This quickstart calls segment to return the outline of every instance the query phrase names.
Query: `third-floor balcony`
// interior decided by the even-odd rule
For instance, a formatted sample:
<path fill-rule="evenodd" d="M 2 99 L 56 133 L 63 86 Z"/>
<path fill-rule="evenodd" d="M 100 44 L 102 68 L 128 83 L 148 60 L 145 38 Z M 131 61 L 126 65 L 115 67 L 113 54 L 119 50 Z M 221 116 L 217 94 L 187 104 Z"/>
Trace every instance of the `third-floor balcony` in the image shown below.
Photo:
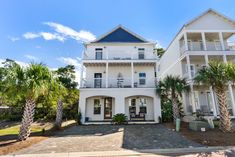
<path fill-rule="evenodd" d="M 180 40 L 180 50 L 182 54 L 187 51 L 229 51 L 234 51 L 234 47 L 229 45 L 232 43 L 230 42 L 229 42 L 235 33 L 234 32 L 230 33 L 216 32 L 215 33 L 209 32 L 199 32 L 195 33 L 189 32 L 191 33 L 184 33 L 184 35 Z"/>

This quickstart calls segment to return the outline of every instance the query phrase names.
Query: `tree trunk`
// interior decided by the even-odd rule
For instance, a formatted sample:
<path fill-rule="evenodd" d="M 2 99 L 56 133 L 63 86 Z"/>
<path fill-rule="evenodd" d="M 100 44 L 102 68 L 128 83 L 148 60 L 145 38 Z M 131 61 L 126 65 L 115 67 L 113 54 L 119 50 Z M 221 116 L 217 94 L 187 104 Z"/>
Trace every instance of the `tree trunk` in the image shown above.
<path fill-rule="evenodd" d="M 31 124 L 33 123 L 33 119 L 35 111 L 35 101 L 31 99 L 27 99 L 26 102 L 25 106 L 22 120 L 19 133 L 19 139 L 20 141 L 25 140 L 28 138 L 31 132 Z"/>
<path fill-rule="evenodd" d="M 63 103 L 61 99 L 60 99 L 57 104 L 57 111 L 55 125 L 57 128 L 61 128 L 62 121 L 63 111 Z"/>
<path fill-rule="evenodd" d="M 230 116 L 227 105 L 226 93 L 224 88 L 216 88 L 215 90 L 217 97 L 219 105 L 220 117 L 220 121 L 219 126 L 220 124 L 220 129 L 224 132 L 231 132 L 232 130 L 232 124 Z"/>
<path fill-rule="evenodd" d="M 174 121 L 175 122 L 177 118 L 180 118 L 179 107 L 178 106 L 178 102 L 176 98 L 172 98 L 173 111 L 173 115 Z"/>

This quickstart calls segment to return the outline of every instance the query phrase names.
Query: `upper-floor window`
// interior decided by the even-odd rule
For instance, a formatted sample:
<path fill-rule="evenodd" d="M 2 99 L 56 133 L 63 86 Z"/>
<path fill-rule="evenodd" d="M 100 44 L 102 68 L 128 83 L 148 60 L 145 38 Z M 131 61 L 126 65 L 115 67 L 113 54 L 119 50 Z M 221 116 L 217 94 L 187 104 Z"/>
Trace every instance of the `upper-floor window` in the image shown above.
<path fill-rule="evenodd" d="M 145 54 L 143 53 L 145 53 L 145 49 L 143 48 L 138 48 L 138 59 L 144 59 L 145 58 Z"/>
<path fill-rule="evenodd" d="M 146 83 L 146 73 L 139 73 L 139 85 L 145 85 Z"/>
<path fill-rule="evenodd" d="M 95 51 L 96 54 L 95 57 L 96 60 L 102 60 L 103 49 L 101 48 L 96 48 Z"/>

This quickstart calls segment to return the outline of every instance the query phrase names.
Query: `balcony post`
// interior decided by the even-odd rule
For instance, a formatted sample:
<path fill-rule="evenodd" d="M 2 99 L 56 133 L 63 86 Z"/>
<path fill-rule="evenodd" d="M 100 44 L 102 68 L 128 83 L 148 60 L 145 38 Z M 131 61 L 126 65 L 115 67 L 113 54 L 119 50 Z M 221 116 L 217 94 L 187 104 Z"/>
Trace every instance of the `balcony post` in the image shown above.
<path fill-rule="evenodd" d="M 206 52 L 207 49 L 206 40 L 205 36 L 205 32 L 201 32 L 201 35 L 203 43 L 203 47 Z"/>
<path fill-rule="evenodd" d="M 231 100 L 232 106 L 233 117 L 235 114 L 235 101 L 234 97 L 231 83 L 229 83 L 228 86 L 228 88 Z M 224 63 L 227 63 L 227 58 L 225 54 L 224 53 L 223 58 Z"/>
<path fill-rule="evenodd" d="M 213 112 L 213 116 L 216 117 L 217 115 L 216 106 L 215 97 L 212 86 L 209 87 L 212 101 Z M 209 65 L 209 61 L 207 53 L 204 57 L 205 57 L 205 61 L 207 68 Z"/>
<path fill-rule="evenodd" d="M 223 50 L 224 52 L 225 48 L 223 37 L 223 33 L 221 32 L 219 32 L 219 37 L 221 45 L 222 50 Z"/>
<path fill-rule="evenodd" d="M 191 82 L 192 79 L 190 66 L 190 59 L 188 54 L 186 57 L 187 66 L 188 72 L 188 77 Z"/>
<path fill-rule="evenodd" d="M 109 65 L 108 67 L 109 63 L 107 61 L 106 63 L 106 88 L 108 88 L 108 71 L 109 71 L 108 69 Z"/>
<path fill-rule="evenodd" d="M 82 61 L 81 66 L 80 79 L 80 86 L 79 84 L 80 88 L 84 86 L 83 83 L 83 74 L 84 68 L 83 63 Z"/>
<path fill-rule="evenodd" d="M 188 51 L 188 45 L 187 34 L 188 33 L 184 32 L 184 40 L 185 44 L 184 42 L 185 46 L 185 50 Z"/>
<path fill-rule="evenodd" d="M 133 62 L 131 62 L 131 86 L 133 89 L 134 85 L 134 69 Z"/>

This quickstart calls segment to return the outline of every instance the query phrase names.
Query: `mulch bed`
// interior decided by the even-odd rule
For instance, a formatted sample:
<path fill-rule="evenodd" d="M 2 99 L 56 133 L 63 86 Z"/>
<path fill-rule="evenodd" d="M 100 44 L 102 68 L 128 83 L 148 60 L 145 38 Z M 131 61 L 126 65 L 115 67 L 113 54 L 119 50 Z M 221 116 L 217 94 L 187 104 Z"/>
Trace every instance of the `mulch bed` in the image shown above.
<path fill-rule="evenodd" d="M 235 146 L 235 132 L 229 133 L 224 133 L 217 128 L 208 130 L 205 132 L 193 131 L 189 129 L 189 124 L 182 121 L 180 130 L 181 129 L 179 133 L 183 135 L 185 137 L 191 140 L 204 145 L 211 146 Z M 172 123 L 164 123 L 164 124 L 167 128 L 174 129 L 175 129 L 175 125 Z"/>

